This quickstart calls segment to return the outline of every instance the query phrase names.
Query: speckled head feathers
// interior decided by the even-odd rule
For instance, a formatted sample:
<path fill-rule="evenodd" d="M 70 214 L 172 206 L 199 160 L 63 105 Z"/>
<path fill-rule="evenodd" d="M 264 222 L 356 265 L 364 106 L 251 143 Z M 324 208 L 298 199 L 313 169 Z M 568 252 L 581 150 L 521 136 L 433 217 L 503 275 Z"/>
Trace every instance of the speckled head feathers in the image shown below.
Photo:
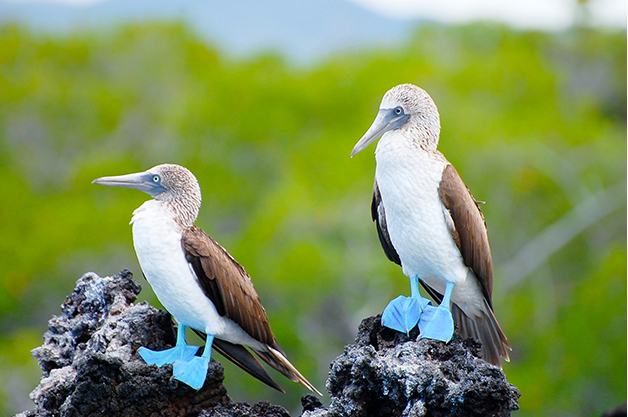
<path fill-rule="evenodd" d="M 379 111 L 374 122 L 364 135 L 356 144 L 352 151 L 351 156 L 355 155 L 381 136 L 392 131 L 400 132 L 399 137 L 426 151 L 435 151 L 437 147 L 440 133 L 440 120 L 437 108 L 430 96 L 422 88 L 409 84 L 402 84 L 391 89 L 385 94 L 380 105 Z"/>
<path fill-rule="evenodd" d="M 412 84 L 401 84 L 389 90 L 384 96 L 379 109 L 390 109 L 400 105 L 406 113 L 410 115 L 409 120 L 399 129 L 408 129 L 421 143 L 422 147 L 432 150 L 436 149 L 438 143 L 440 131 L 440 119 L 437 107 L 432 99 L 426 91 Z"/>
<path fill-rule="evenodd" d="M 171 210 L 174 220 L 182 226 L 191 226 L 197 218 L 201 203 L 201 194 L 200 187 L 196 178 L 189 170 L 181 166 L 172 164 L 161 164 L 143 172 L 116 176 L 101 177 L 93 181 L 93 183 L 108 186 L 130 188 L 144 192 L 150 195 L 156 200 L 163 203 Z"/>
<path fill-rule="evenodd" d="M 171 208 L 178 216 L 183 224 L 188 225 L 193 224 L 197 217 L 201 204 L 201 189 L 195 176 L 187 168 L 174 164 L 160 164 L 147 171 L 160 176 L 161 186 L 167 190 L 154 196 L 154 200 L 167 202 Z"/>

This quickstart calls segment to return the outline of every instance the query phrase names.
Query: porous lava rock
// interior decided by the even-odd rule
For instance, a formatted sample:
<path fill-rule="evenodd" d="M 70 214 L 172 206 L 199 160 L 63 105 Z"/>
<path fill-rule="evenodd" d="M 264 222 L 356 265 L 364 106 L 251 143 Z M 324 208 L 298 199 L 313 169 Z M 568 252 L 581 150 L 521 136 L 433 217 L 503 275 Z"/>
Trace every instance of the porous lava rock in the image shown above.
<path fill-rule="evenodd" d="M 52 317 L 43 338 L 44 344 L 31 352 L 43 371 L 41 382 L 30 395 L 37 408 L 20 413 L 17 417 L 168 416 L 191 417 L 290 417 L 285 408 L 262 401 L 253 405 L 231 401 L 223 384 L 225 370 L 217 361 L 211 360 L 205 385 L 197 391 L 172 378 L 172 365 L 166 365 L 161 368 L 146 364 L 136 352 L 141 345 L 159 351 L 175 345 L 176 330 L 169 314 L 143 302 L 134 304 L 142 287 L 127 269 L 111 277 L 102 277 L 89 272 L 77 281 L 76 286 L 61 307 L 61 315 Z M 354 343 L 346 346 L 343 353 L 332 362 L 326 388 L 332 400 L 326 409 L 318 397 L 309 394 L 302 397 L 303 417 L 378 416 L 507 416 L 518 407 L 519 391 L 507 381 L 502 370 L 483 361 L 479 356 L 479 344 L 470 339 L 463 340 L 456 336 L 448 343 L 419 339 L 416 328 L 407 335 L 381 327 L 381 316 L 363 319 Z"/>
<path fill-rule="evenodd" d="M 166 365 L 161 368 L 146 364 L 136 352 L 141 345 L 156 350 L 168 349 L 175 344 L 176 334 L 170 315 L 144 302 L 133 304 L 141 290 L 140 284 L 134 280 L 130 271 L 125 270 L 111 277 L 101 277 L 93 273 L 87 273 L 77 281 L 74 291 L 66 299 L 61 308 L 62 314 L 51 318 L 48 330 L 43 336 L 44 344 L 32 351 L 32 356 L 38 361 L 43 373 L 40 383 L 30 395 L 37 408 L 17 415 L 21 417 L 157 416 L 233 416 L 250 415 L 284 417 L 289 415 L 283 407 L 260 403 L 252 407 L 244 403 L 234 403 L 229 397 L 223 384 L 224 370 L 220 363 L 212 360 L 209 365 L 207 378 L 203 387 L 197 391 L 172 378 L 172 365 Z M 242 410 L 254 411 L 248 414 Z"/>
<path fill-rule="evenodd" d="M 518 409 L 519 390 L 509 383 L 501 369 L 480 359 L 480 344 L 470 339 L 462 340 L 457 334 L 449 343 L 420 339 L 416 328 L 407 335 L 382 327 L 380 315 L 363 320 L 359 328 L 355 344 L 347 345 L 343 353 L 332 362 L 326 388 L 331 396 L 331 403 L 327 410 L 322 407 L 304 409 L 303 417 L 316 417 L 353 416 L 357 417 L 412 416 L 510 416 L 511 411 Z"/>

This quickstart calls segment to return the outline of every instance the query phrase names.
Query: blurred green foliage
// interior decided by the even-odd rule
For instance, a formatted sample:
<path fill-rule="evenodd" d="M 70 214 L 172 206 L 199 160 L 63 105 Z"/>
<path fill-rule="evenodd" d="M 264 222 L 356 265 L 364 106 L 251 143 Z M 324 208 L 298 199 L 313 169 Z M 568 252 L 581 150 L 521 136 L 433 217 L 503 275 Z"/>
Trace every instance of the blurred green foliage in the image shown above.
<path fill-rule="evenodd" d="M 360 319 L 379 313 L 393 296 L 409 293 L 409 284 L 397 266 L 386 261 L 369 214 L 374 161 L 367 151 L 350 160 L 350 150 L 372 122 L 383 94 L 394 85 L 408 81 L 426 89 L 438 104 L 442 119 L 441 150 L 457 168 L 476 197 L 483 201 L 497 270 L 494 298 L 496 313 L 513 347 L 512 361 L 503 367 L 510 381 L 521 389 L 520 416 L 595 415 L 626 400 L 626 34 L 580 29 L 558 34 L 520 32 L 498 26 L 476 25 L 457 27 L 422 25 L 408 42 L 394 50 L 349 51 L 308 68 L 295 68 L 274 53 L 233 61 L 205 44 L 181 24 L 144 24 L 63 36 L 43 36 L 13 25 L 0 26 L 0 365 L 0 407 L 6 414 L 28 408 L 27 393 L 36 385 L 41 373 L 28 351 L 39 344 L 46 322 L 86 270 L 109 276 L 128 266 L 143 284 L 142 298 L 159 305 L 142 276 L 133 252 L 129 222 L 132 211 L 148 197 L 139 192 L 91 185 L 94 178 L 140 171 L 164 162 L 183 164 L 197 174 L 205 199 L 198 223 L 248 269 L 265 306 L 277 337 L 296 366 L 322 390 L 330 362 L 353 337 Z M 296 411 L 303 388 L 276 376 L 288 395 L 279 395 L 221 359 L 227 369 L 225 383 L 235 400 L 267 399 Z"/>

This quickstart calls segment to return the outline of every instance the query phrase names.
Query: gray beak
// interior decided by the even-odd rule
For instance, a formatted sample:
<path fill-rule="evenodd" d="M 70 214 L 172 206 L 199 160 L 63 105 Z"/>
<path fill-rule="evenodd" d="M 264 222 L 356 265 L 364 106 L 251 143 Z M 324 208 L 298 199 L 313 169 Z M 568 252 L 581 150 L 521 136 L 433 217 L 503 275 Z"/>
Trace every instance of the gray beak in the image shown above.
<path fill-rule="evenodd" d="M 410 115 L 405 113 L 401 107 L 397 107 L 393 109 L 380 109 L 373 123 L 361 139 L 356 144 L 351 153 L 351 157 L 352 157 L 364 149 L 382 135 L 388 131 L 397 129 L 400 127 L 409 119 Z M 401 113 L 397 113 L 397 109 L 401 109 Z"/>
<path fill-rule="evenodd" d="M 118 176 L 101 177 L 91 182 L 93 183 L 108 186 L 130 188 L 142 191 L 154 197 L 167 190 L 161 184 L 161 177 L 158 175 L 148 171 Z"/>

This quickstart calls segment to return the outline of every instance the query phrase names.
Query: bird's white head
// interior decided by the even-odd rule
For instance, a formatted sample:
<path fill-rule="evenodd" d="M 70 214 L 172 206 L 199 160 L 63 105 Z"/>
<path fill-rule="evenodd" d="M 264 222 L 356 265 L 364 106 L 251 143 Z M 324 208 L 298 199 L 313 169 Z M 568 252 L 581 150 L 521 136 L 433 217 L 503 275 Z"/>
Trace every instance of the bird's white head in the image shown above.
<path fill-rule="evenodd" d="M 436 150 L 438 143 L 440 131 L 440 118 L 437 108 L 432 99 L 423 89 L 411 84 L 401 84 L 389 90 L 383 97 L 380 108 L 375 120 L 369 129 L 353 148 L 351 156 L 353 156 L 365 148 L 386 132 L 394 130 L 402 130 L 408 133 L 405 137 L 410 138 L 420 147 L 426 150 Z"/>
<path fill-rule="evenodd" d="M 160 164 L 144 172 L 124 175 L 98 178 L 92 183 L 102 185 L 137 189 L 151 195 L 155 200 L 163 202 L 170 208 L 173 213 L 175 220 L 183 226 L 191 226 L 197 218 L 201 203 L 201 191 L 197 179 L 187 168 L 173 164 Z"/>

